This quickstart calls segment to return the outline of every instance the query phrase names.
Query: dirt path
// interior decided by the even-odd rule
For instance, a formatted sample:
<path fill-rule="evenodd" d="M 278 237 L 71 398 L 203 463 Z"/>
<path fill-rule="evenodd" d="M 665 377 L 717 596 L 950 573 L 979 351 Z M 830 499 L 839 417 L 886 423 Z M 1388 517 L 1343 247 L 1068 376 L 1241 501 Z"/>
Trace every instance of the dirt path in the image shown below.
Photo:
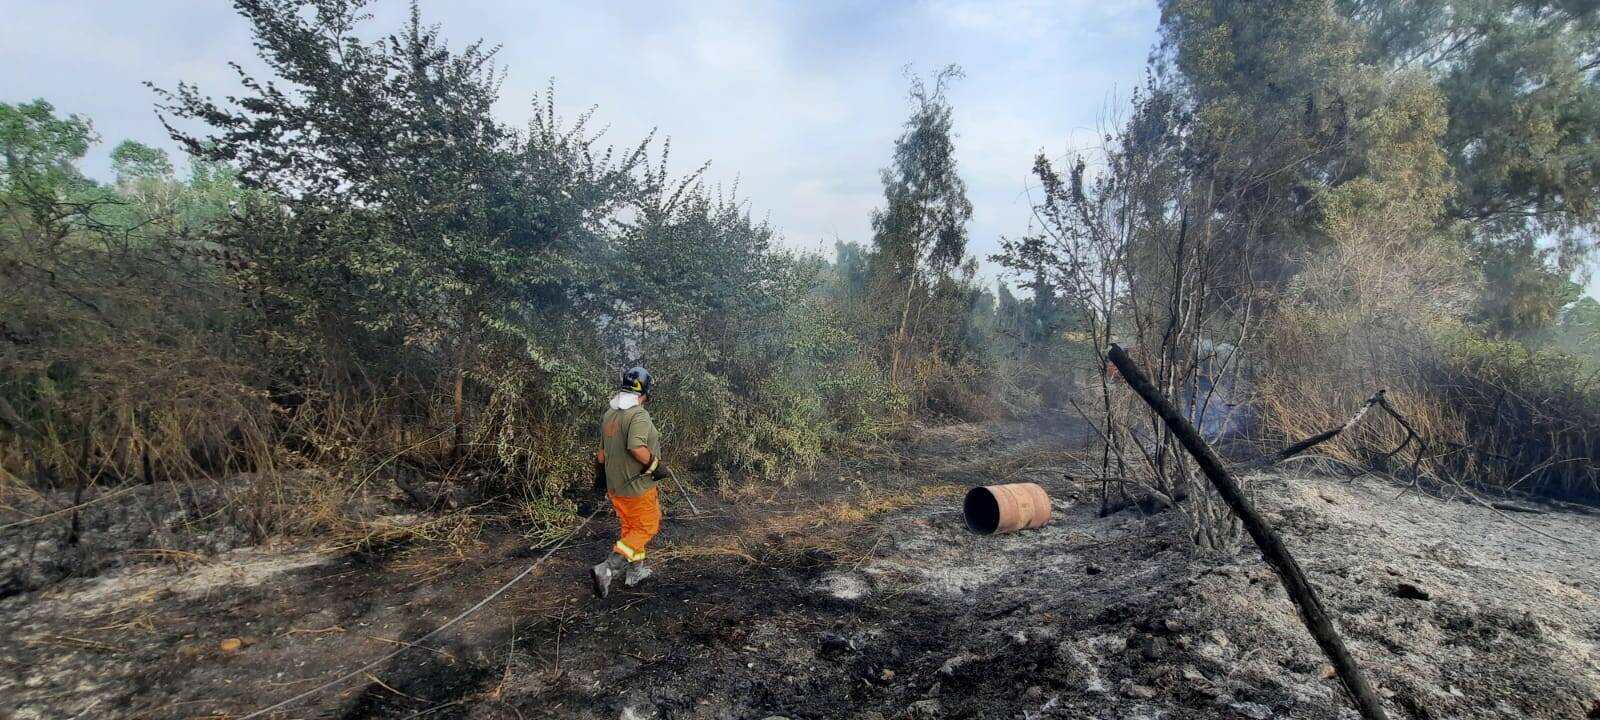
<path fill-rule="evenodd" d="M 1027 459 L 1046 460 L 1059 441 L 1025 435 L 1021 425 L 929 429 L 898 458 L 829 469 L 815 484 L 744 503 L 705 499 L 699 518 L 673 505 L 657 552 L 661 581 L 638 592 L 622 590 L 603 602 L 588 596 L 584 572 L 609 547 L 614 520 L 578 537 L 531 578 L 445 636 L 434 649 L 413 649 L 367 676 L 286 709 L 278 718 L 571 718 L 1350 717 L 1270 571 L 1249 555 L 1195 558 L 1188 552 L 1177 515 L 1095 517 L 1091 505 L 1049 476 L 1058 517 L 1044 530 L 982 539 L 961 528 L 958 494 L 972 483 L 1018 480 Z M 400 547 L 334 558 L 294 549 L 235 551 L 196 568 L 155 567 L 119 572 L 0 602 L 0 716 L 23 719 L 84 717 L 233 718 L 306 689 L 422 635 L 524 569 L 536 554 L 514 530 L 501 528 L 464 558 L 441 547 Z M 1600 693 L 1600 520 L 1585 516 L 1527 515 L 1527 521 L 1586 545 L 1557 544 L 1471 507 L 1412 496 L 1397 503 L 1383 483 L 1276 478 L 1256 482 L 1270 514 L 1284 530 L 1400 717 L 1583 717 Z M 236 651 L 221 649 L 231 636 L 252 641 Z"/>

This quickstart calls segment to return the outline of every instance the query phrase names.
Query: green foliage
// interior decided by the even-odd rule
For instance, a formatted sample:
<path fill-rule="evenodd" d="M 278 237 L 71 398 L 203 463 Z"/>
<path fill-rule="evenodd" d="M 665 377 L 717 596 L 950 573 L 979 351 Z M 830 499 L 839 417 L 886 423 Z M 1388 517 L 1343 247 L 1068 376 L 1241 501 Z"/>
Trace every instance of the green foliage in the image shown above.
<path fill-rule="evenodd" d="M 1497 336 L 1537 341 L 1540 336 L 1535 330 L 1551 327 L 1556 321 L 1562 307 L 1576 300 L 1582 290 L 1553 260 L 1554 248 L 1540 248 L 1534 238 L 1527 236 L 1493 239 L 1480 236 L 1470 239 L 1468 247 L 1483 276 L 1483 288 L 1475 309 L 1475 318 Z"/>
<path fill-rule="evenodd" d="M 1599 15 L 1595 7 L 1500 0 L 1431 0 L 1411 4 L 1378 0 L 1301 0 L 1285 3 L 1170 0 L 1163 5 L 1163 47 L 1193 99 L 1202 161 L 1216 157 L 1219 169 L 1282 168 L 1235 212 L 1251 217 L 1282 250 L 1257 259 L 1265 277 L 1293 275 L 1300 255 L 1325 251 L 1325 230 L 1346 222 L 1375 233 L 1377 216 L 1391 235 L 1448 231 L 1460 235 L 1485 283 L 1472 319 L 1503 337 L 1525 336 L 1555 320 L 1568 280 L 1586 252 L 1597 215 L 1600 159 L 1593 142 L 1600 114 L 1600 87 L 1593 72 Z M 1409 230 L 1391 225 L 1405 215 Z"/>
<path fill-rule="evenodd" d="M 90 218 L 78 196 L 90 185 L 77 171 L 74 163 L 82 157 L 96 137 L 89 121 L 76 115 L 58 119 L 51 104 L 41 99 L 18 105 L 0 102 L 0 145 L 3 149 L 4 166 L 0 168 L 0 190 L 10 211 L 28 213 L 27 221 L 34 231 L 58 238 L 69 232 L 73 224 L 86 222 Z"/>
<path fill-rule="evenodd" d="M 829 289 L 845 309 L 860 345 L 875 351 L 887 367 L 888 382 L 909 400 L 912 411 L 978 417 L 976 404 L 967 400 L 988 394 L 976 387 L 961 387 L 981 375 L 985 367 L 981 350 L 989 339 L 977 326 L 992 320 L 992 306 L 980 307 L 981 292 L 975 287 L 976 261 L 966 256 L 966 225 L 973 211 L 955 160 L 952 109 L 947 94 L 950 83 L 962 76 L 959 66 L 944 67 L 930 87 L 919 76 L 910 76 L 911 113 L 895 143 L 891 165 L 881 172 L 885 205 L 872 214 L 873 240 L 868 253 L 855 244 L 839 243 Z M 964 397 L 957 403 L 946 395 L 953 390 Z M 944 382 L 951 375 L 963 376 L 960 382 Z"/>
<path fill-rule="evenodd" d="M 1600 79 L 1595 78 L 1596 47 L 1600 45 L 1600 8 L 1592 3 L 1553 3 L 1522 0 L 1431 0 L 1407 3 L 1347 0 L 1345 10 L 1369 28 L 1367 54 L 1375 61 L 1401 68 L 1422 68 L 1435 77 L 1450 106 L 1452 122 L 1444 144 L 1463 183 L 1453 212 L 1481 224 L 1481 230 L 1498 235 L 1561 233 L 1587 227 L 1600 220 L 1596 179 L 1600 169 L 1600 153 L 1594 146 L 1600 122 Z"/>
<path fill-rule="evenodd" d="M 1429 0 L 1405 3 L 1376 0 L 1345 0 L 1343 10 L 1367 28 L 1365 56 L 1378 65 L 1423 71 L 1435 82 L 1448 107 L 1450 126 L 1440 141 L 1460 186 L 1448 204 L 1451 216 L 1466 222 L 1476 262 L 1487 285 L 1475 318 L 1499 336 L 1529 338 L 1554 321 L 1565 299 L 1567 282 L 1589 254 L 1600 219 L 1600 80 L 1595 71 L 1600 40 L 1600 7 L 1592 3 L 1551 3 L 1522 0 Z"/>
<path fill-rule="evenodd" d="M 912 76 L 909 97 L 914 108 L 895 144 L 892 165 L 881 172 L 886 206 L 873 214 L 873 245 L 878 271 L 902 285 L 926 282 L 923 275 L 944 276 L 953 272 L 965 258 L 966 224 L 972 216 L 972 205 L 966 197 L 966 187 L 956 170 L 952 109 L 946 95 L 950 82 L 963 76 L 959 67 L 951 65 L 940 72 L 930 90 L 920 77 Z"/>
<path fill-rule="evenodd" d="M 666 436 L 668 460 L 714 469 L 723 478 L 783 477 L 816 460 L 823 446 L 897 418 L 876 372 L 863 369 L 854 339 L 815 291 L 824 263 L 779 251 L 773 230 L 752 220 L 742 202 L 705 191 L 696 172 L 678 180 L 668 175 L 666 148 L 650 161 L 650 138 L 620 152 L 600 145 L 586 113 L 567 123 L 556 115 L 553 91 L 536 101 L 527 127 L 517 130 L 493 119 L 501 75 L 491 51 L 476 43 L 452 50 L 415 8 L 400 33 L 372 41 L 360 35 L 364 1 L 248 0 L 236 3 L 273 78 L 242 76 L 244 94 L 218 102 L 190 84 L 159 92 L 169 132 L 195 159 L 181 188 L 164 153 L 130 141 L 115 149 L 116 188 L 93 189 L 115 199 L 93 216 L 122 228 L 140 253 L 170 252 L 203 270 L 193 281 L 221 299 L 185 337 L 218 335 L 252 349 L 249 381 L 238 380 L 226 390 L 273 403 L 275 418 L 258 450 L 304 461 L 382 465 L 396 457 L 496 469 L 493 481 L 528 498 L 556 494 L 584 475 L 596 421 L 622 367 L 643 361 L 661 378 L 653 406 Z M 27 168 L 58 168 L 64 181 L 84 142 L 28 161 Z M 72 119 L 49 126 L 61 137 L 86 137 L 88 125 Z M 154 309 L 175 300 L 153 293 L 145 299 Z M 810 388 L 822 379 L 839 381 L 819 395 Z"/>
<path fill-rule="evenodd" d="M 1177 69 L 1178 95 L 1195 117 L 1186 169 L 1224 187 L 1251 172 L 1268 171 L 1247 194 L 1218 208 L 1239 227 L 1258 229 L 1263 245 L 1252 249 L 1253 276 L 1277 283 L 1263 299 L 1261 336 L 1253 342 L 1254 387 L 1264 433 L 1278 441 L 1290 441 L 1337 419 L 1375 387 L 1391 387 L 1439 443 L 1463 443 L 1435 471 L 1492 485 L 1524 475 L 1531 485 L 1571 490 L 1591 448 L 1584 427 L 1596 407 L 1579 359 L 1530 347 L 1567 329 L 1545 333 L 1577 295 L 1570 277 L 1594 230 L 1597 157 L 1593 144 L 1600 91 L 1594 71 L 1599 14 L 1593 3 L 1546 3 L 1515 0 L 1299 0 L 1283 3 L 1171 0 L 1163 3 L 1163 63 Z M 1564 342 L 1580 348 L 1585 311 L 1577 311 Z"/>
<path fill-rule="evenodd" d="M 1600 367 L 1600 302 L 1591 297 L 1583 297 L 1566 309 L 1557 327 L 1557 331 L 1553 339 L 1555 346 Z"/>
<path fill-rule="evenodd" d="M 40 99 L 18 105 L 0 102 L 0 141 L 3 145 L 4 166 L 0 170 L 0 186 L 9 194 L 32 192 L 42 194 L 63 189 L 81 179 L 73 164 L 84 155 L 95 138 L 90 122 L 76 115 L 56 118 L 52 104 Z"/>
<path fill-rule="evenodd" d="M 1352 125 L 1370 111 L 1352 91 L 1361 92 L 1369 74 L 1356 64 L 1361 40 L 1352 23 L 1338 13 L 1334 0 L 1298 0 L 1264 3 L 1230 0 L 1163 0 L 1162 5 L 1162 54 L 1157 57 L 1156 74 L 1165 78 L 1170 67 L 1182 83 L 1171 91 L 1175 102 L 1190 104 L 1185 135 L 1187 165 L 1208 174 L 1235 196 L 1224 209 L 1228 217 L 1257 238 L 1271 243 L 1271 252 L 1240 254 L 1253 268 L 1255 278 L 1269 282 L 1283 281 L 1295 272 L 1297 256 L 1319 245 L 1320 206 L 1312 200 L 1320 190 L 1343 183 L 1359 173 L 1359 162 L 1351 162 L 1365 150 L 1351 141 Z"/>
<path fill-rule="evenodd" d="M 114 148 L 111 157 L 117 185 L 127 185 L 142 180 L 153 180 L 157 181 L 170 180 L 174 174 L 172 164 L 166 152 L 131 140 L 125 140 Z"/>
<path fill-rule="evenodd" d="M 797 315 L 816 277 L 803 264 L 775 248 L 776 239 L 769 226 L 752 221 L 745 206 L 734 199 L 713 197 L 696 186 L 651 182 L 638 219 L 625 227 L 611 277 L 617 286 L 615 317 L 633 320 L 630 327 L 620 322 L 616 330 L 664 380 L 659 392 L 673 401 L 662 405 L 659 413 L 664 439 L 718 470 L 720 476 L 782 477 L 817 460 L 828 425 L 814 399 L 797 382 L 798 372 L 812 361 L 801 352 L 809 341 Z"/>

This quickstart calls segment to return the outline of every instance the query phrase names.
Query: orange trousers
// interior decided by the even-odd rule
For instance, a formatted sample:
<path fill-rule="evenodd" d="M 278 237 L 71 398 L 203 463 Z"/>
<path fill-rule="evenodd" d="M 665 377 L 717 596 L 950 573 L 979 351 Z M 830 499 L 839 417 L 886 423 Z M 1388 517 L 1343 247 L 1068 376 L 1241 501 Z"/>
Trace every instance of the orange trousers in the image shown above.
<path fill-rule="evenodd" d="M 658 488 L 652 488 L 641 496 L 631 497 L 608 493 L 620 521 L 621 537 L 612 549 L 632 563 L 645 560 L 647 543 L 659 532 L 661 517 Z"/>

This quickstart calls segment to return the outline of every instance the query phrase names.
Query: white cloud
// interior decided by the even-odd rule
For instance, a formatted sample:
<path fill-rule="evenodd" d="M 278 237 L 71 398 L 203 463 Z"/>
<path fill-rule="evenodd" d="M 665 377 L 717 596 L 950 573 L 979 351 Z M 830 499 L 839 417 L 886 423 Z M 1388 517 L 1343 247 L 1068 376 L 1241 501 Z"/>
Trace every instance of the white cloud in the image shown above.
<path fill-rule="evenodd" d="M 1062 3 L 1045 0 L 933 0 L 929 5 L 931 13 L 942 22 L 958 30 L 990 33 L 1015 39 L 1020 37 L 1043 38 L 1055 32 L 1058 21 L 1062 19 Z M 1076 8 L 1080 13 L 1085 7 L 1081 5 Z"/>

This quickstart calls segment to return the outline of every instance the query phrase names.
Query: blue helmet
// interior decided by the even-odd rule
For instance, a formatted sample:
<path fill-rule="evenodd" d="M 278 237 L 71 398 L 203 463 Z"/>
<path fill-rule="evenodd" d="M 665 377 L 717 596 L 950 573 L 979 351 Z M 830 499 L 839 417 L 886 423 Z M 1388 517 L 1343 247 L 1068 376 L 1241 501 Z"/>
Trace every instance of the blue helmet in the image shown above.
<path fill-rule="evenodd" d="M 649 394 L 653 386 L 653 379 L 648 370 L 640 366 L 627 370 L 622 377 L 621 386 L 622 390 L 645 394 Z"/>

